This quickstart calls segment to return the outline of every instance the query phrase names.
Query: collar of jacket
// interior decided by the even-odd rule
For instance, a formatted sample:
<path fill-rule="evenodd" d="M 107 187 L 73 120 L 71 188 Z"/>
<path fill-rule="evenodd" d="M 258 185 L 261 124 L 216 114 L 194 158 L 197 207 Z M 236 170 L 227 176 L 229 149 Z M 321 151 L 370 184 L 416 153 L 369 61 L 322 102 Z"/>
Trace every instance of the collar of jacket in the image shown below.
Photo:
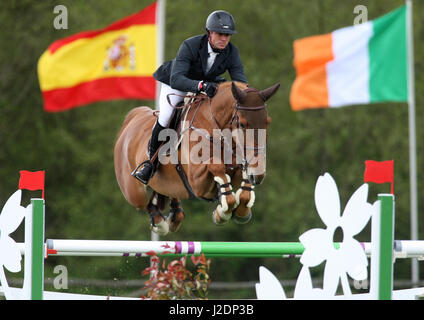
<path fill-rule="evenodd" d="M 201 40 L 201 44 L 200 48 L 202 49 L 206 48 L 206 52 L 208 55 L 208 42 L 209 42 L 208 38 L 208 34 L 205 34 Z M 224 53 L 228 51 L 228 48 L 230 44 L 229 42 L 228 45 L 223 49 L 217 49 L 212 47 L 212 44 L 211 46 L 212 50 L 216 53 L 220 53 L 218 54 Z"/>
<path fill-rule="evenodd" d="M 205 71 L 207 67 L 207 60 L 209 56 L 208 49 L 208 36 L 209 35 L 205 34 L 201 41 L 200 50 L 200 54 L 202 62 L 203 72 L 204 70 L 205 74 L 209 74 L 213 72 L 215 68 L 215 66 L 222 62 L 225 58 L 226 57 L 229 50 L 230 42 L 225 49 L 223 49 L 221 53 L 217 55 L 217 56 L 214 63 L 210 69 L 207 73 Z"/>

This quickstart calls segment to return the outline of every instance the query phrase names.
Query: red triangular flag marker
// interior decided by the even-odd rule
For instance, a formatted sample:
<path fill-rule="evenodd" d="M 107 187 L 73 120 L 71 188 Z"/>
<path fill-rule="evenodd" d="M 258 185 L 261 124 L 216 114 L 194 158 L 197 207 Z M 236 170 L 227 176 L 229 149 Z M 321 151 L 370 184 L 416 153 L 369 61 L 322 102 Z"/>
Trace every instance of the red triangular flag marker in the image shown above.
<path fill-rule="evenodd" d="M 20 171 L 19 189 L 24 189 L 33 191 L 38 190 L 42 190 L 42 197 L 44 200 L 45 173 L 45 171 L 39 171 L 33 172 L 24 170 Z"/>
<path fill-rule="evenodd" d="M 389 160 L 380 162 L 371 160 L 366 160 L 365 163 L 364 182 L 383 183 L 391 183 L 391 193 L 394 194 L 394 160 Z"/>

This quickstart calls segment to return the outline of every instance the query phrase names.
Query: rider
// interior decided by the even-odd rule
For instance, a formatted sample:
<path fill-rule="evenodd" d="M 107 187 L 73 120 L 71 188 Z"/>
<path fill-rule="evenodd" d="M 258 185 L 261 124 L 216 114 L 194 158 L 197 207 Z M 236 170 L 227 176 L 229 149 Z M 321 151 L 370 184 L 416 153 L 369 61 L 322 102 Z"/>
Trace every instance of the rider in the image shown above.
<path fill-rule="evenodd" d="M 204 92 L 211 98 L 215 95 L 218 83 L 226 80 L 220 76 L 228 70 L 231 80 L 247 83 L 242 63 L 236 46 L 230 42 L 231 35 L 236 33 L 234 20 L 231 14 L 222 10 L 211 12 L 206 21 L 206 34 L 195 36 L 185 40 L 180 47 L 177 56 L 171 61 L 166 62 L 157 69 L 153 76 L 157 81 L 161 82 L 161 90 L 159 100 L 160 113 L 158 119 L 153 127 L 149 150 L 150 159 L 144 162 L 141 170 L 134 172 L 133 176 L 146 185 L 156 170 L 158 158 L 153 162 L 152 159 L 160 145 L 159 134 L 163 129 L 168 127 L 174 110 L 167 100 L 168 95 L 172 105 L 176 105 L 183 100 L 187 92 L 199 93 Z"/>

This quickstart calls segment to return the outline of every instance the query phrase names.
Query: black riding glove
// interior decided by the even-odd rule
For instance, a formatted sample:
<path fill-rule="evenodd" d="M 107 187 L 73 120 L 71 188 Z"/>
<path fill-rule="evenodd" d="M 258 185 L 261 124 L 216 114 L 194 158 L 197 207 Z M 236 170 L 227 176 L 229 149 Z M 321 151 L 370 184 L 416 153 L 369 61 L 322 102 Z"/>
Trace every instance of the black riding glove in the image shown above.
<path fill-rule="evenodd" d="M 211 98 L 215 95 L 217 88 L 217 83 L 211 82 L 205 82 L 201 81 L 199 85 L 199 91 L 203 91 L 204 92 Z"/>

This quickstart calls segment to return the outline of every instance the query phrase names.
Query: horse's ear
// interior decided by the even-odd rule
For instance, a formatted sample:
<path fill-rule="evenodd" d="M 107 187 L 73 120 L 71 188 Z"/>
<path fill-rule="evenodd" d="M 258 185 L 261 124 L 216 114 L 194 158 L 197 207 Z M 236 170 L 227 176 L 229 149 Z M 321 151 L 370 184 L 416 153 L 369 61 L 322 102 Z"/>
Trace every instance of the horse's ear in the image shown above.
<path fill-rule="evenodd" d="M 266 101 L 279 89 L 280 85 L 280 83 L 278 83 L 266 89 L 260 91 L 261 96 L 263 97 L 264 101 Z"/>
<path fill-rule="evenodd" d="M 246 93 L 235 85 L 233 81 L 231 85 L 232 93 L 233 95 L 236 100 L 241 104 L 242 104 L 247 95 L 247 93 Z"/>

